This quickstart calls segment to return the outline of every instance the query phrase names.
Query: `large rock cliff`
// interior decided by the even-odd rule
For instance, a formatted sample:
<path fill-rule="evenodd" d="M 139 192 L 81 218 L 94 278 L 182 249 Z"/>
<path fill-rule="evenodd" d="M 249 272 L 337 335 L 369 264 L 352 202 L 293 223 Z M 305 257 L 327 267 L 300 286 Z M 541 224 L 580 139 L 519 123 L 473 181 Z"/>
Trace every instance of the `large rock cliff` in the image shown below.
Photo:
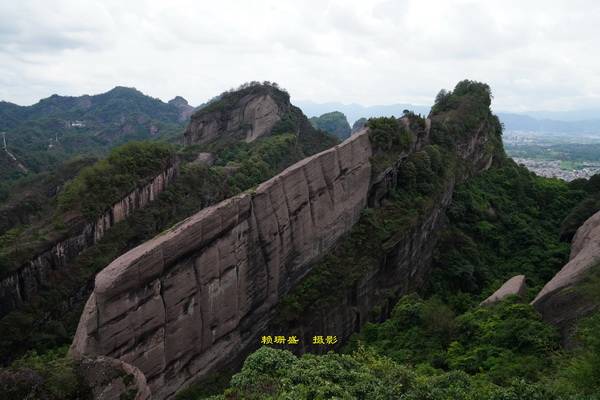
<path fill-rule="evenodd" d="M 397 163 L 378 174 L 372 174 L 371 155 L 376 151 L 366 130 L 357 133 L 339 145 L 297 163 L 252 191 L 234 197 L 201 211 L 160 235 L 116 259 L 97 275 L 94 290 L 85 307 L 71 349 L 71 355 L 106 355 L 134 365 L 144 373 L 155 399 L 168 398 L 193 381 L 232 362 L 257 346 L 259 337 L 268 328 L 279 300 L 290 291 L 359 219 L 363 207 L 379 205 L 399 180 L 398 168 L 404 158 L 428 144 L 433 134 L 440 135 L 455 121 L 451 111 L 436 118 L 436 126 L 426 120 L 418 134 L 413 133 L 412 148 L 400 155 Z M 420 287 L 426 278 L 438 228 L 442 224 L 445 208 L 450 202 L 455 183 L 490 166 L 493 158 L 490 136 L 497 134 L 497 120 L 491 131 L 486 119 L 456 136 L 453 148 L 461 168 L 456 174 L 450 174 L 434 204 L 422 218 L 389 247 L 385 263 L 365 277 L 347 300 L 333 307 L 327 315 L 317 315 L 298 328 L 306 335 L 318 328 L 335 327 L 343 340 L 364 323 L 373 307 L 388 299 L 390 290 L 397 294 Z M 201 134 L 188 134 L 188 138 L 208 138 L 207 131 L 200 129 Z"/>
<path fill-rule="evenodd" d="M 84 310 L 72 348 L 75 354 L 103 354 L 129 362 L 144 372 L 156 398 L 168 397 L 185 384 L 225 363 L 243 349 L 254 344 L 256 336 L 268 321 L 269 312 L 276 304 L 279 297 L 307 272 L 308 263 L 323 254 L 355 223 L 366 204 L 371 174 L 369 159 L 371 151 L 368 135 L 365 130 L 338 146 L 301 161 L 258 187 L 254 192 L 240 195 L 203 210 L 165 233 L 121 256 L 97 275 L 95 289 Z"/>
<path fill-rule="evenodd" d="M 63 238 L 49 245 L 49 248 L 34 256 L 23 264 L 19 268 L 0 279 L 0 318 L 25 303 L 43 287 L 49 283 L 48 278 L 52 271 L 66 268 L 71 261 L 86 248 L 97 243 L 112 226 L 128 217 L 136 210 L 144 207 L 151 202 L 175 179 L 178 172 L 179 164 L 174 161 L 170 166 L 146 183 L 140 186 L 115 203 L 94 221 L 89 223 L 81 221 Z"/>
<path fill-rule="evenodd" d="M 532 305 L 541 313 L 545 320 L 559 327 L 564 337 L 568 338 L 569 330 L 578 319 L 589 314 L 598 307 L 600 303 L 593 293 L 588 293 L 585 287 L 585 283 L 597 284 L 598 276 L 600 269 L 600 212 L 597 212 L 580 227 L 573 238 L 569 262 L 548 282 L 533 300 Z"/>

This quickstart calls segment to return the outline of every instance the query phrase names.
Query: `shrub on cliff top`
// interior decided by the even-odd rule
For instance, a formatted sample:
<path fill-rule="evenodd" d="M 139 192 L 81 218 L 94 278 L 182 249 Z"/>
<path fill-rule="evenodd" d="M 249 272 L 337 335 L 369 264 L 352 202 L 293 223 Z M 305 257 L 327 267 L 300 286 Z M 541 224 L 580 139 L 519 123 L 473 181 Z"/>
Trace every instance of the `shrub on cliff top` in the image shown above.
<path fill-rule="evenodd" d="M 86 218 L 93 220 L 110 206 L 136 187 L 140 182 L 157 174 L 167 167 L 174 154 L 174 149 L 168 144 L 152 142 L 131 142 L 112 150 L 107 158 L 100 161 L 89 167 L 84 168 L 78 176 L 68 184 L 58 198 L 59 211 L 63 212 L 74 210 L 81 212 Z"/>

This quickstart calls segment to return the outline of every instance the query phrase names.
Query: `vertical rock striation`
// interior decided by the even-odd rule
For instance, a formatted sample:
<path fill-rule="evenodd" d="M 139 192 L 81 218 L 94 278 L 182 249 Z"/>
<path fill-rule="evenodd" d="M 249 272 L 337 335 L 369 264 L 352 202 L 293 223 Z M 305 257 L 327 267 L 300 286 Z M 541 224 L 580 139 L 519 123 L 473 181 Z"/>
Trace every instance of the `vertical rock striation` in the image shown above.
<path fill-rule="evenodd" d="M 256 347 L 258 337 L 269 326 L 276 304 L 311 268 L 358 220 L 362 209 L 369 203 L 378 204 L 398 179 L 395 166 L 372 179 L 370 159 L 372 149 L 367 130 L 363 130 L 335 147 L 301 161 L 259 186 L 256 190 L 236 196 L 199 212 L 166 232 L 122 255 L 97 275 L 94 290 L 83 312 L 71 350 L 72 355 L 106 355 L 134 365 L 144 373 L 155 398 L 169 398 L 189 383 L 225 365 Z M 366 278 L 354 297 L 332 309 L 330 314 L 316 316 L 304 329 L 335 327 L 346 338 L 366 320 L 365 315 L 385 297 L 386 288 L 406 292 L 424 283 L 435 242 L 435 233 L 442 222 L 445 208 L 450 202 L 455 181 L 452 177 L 434 209 L 390 248 L 386 264 Z M 461 179 L 490 166 L 492 155 L 483 151 L 488 133 L 481 128 L 458 147 L 458 154 L 473 168 L 463 172 Z M 414 139 L 411 151 L 418 151 L 429 142 L 429 121 L 424 131 Z"/>
<path fill-rule="evenodd" d="M 308 265 L 327 251 L 341 235 L 349 231 L 366 205 L 371 173 L 370 159 L 371 151 L 368 133 L 364 131 L 335 147 L 303 160 L 262 184 L 253 192 L 239 195 L 203 210 L 161 235 L 121 256 L 97 275 L 94 291 L 86 305 L 71 350 L 73 354 L 101 354 L 120 359 L 137 367 L 145 374 L 155 398 L 167 398 L 189 382 L 226 363 L 240 352 L 255 344 L 256 337 L 268 322 L 269 314 L 282 294 L 309 271 Z"/>
<path fill-rule="evenodd" d="M 66 268 L 68 264 L 72 260 L 86 248 L 98 242 L 112 226 L 125 219 L 136 210 L 144 207 L 155 199 L 176 177 L 179 167 L 178 162 L 174 163 L 147 183 L 135 189 L 113 205 L 94 222 L 78 224 L 68 236 L 50 245 L 48 249 L 34 256 L 17 269 L 0 280 L 0 317 L 17 308 L 26 302 L 41 289 L 45 286 L 51 271 Z"/>

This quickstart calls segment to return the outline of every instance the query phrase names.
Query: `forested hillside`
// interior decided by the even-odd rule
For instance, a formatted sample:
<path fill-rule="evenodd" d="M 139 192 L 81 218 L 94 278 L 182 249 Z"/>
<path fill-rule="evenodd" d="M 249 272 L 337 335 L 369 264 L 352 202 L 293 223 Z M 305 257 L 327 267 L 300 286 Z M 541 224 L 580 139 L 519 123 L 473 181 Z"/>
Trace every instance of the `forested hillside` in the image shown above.
<path fill-rule="evenodd" d="M 0 132 L 5 132 L 8 150 L 33 174 L 47 171 L 75 155 L 104 155 L 109 148 L 133 140 L 164 138 L 180 134 L 193 108 L 183 98 L 178 98 L 168 103 L 148 96 L 133 88 L 117 87 L 105 93 L 91 96 L 68 97 L 56 95 L 46 98 L 31 106 L 20 106 L 5 102 L 0 102 Z M 9 163 L 1 161 L 7 167 L 0 170 L 0 177 L 4 183 L 24 175 L 23 171 L 16 167 L 15 162 Z"/>

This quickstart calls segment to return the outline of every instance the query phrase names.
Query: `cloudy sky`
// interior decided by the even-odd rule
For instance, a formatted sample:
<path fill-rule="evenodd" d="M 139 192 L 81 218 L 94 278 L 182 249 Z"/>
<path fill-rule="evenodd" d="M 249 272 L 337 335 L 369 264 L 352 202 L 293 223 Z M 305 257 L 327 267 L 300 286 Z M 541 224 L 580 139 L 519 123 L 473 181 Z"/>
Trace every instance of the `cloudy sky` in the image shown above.
<path fill-rule="evenodd" d="M 459 79 L 468 78 L 487 82 L 493 87 L 495 110 L 515 111 L 600 108 L 600 55 L 598 43 L 600 36 L 600 2 L 577 0 L 428 1 L 424 0 L 299 0 L 207 1 L 167 0 L 155 1 L 91 0 L 1 0 L 0 5 L 0 99 L 27 105 L 52 94 L 75 95 L 101 93 L 117 85 L 132 86 L 148 94 L 166 100 L 180 94 L 196 105 L 225 90 L 249 80 L 271 80 L 288 89 L 294 99 L 321 102 L 356 102 L 366 105 L 400 103 L 429 104 L 440 88 L 452 88 Z"/>

